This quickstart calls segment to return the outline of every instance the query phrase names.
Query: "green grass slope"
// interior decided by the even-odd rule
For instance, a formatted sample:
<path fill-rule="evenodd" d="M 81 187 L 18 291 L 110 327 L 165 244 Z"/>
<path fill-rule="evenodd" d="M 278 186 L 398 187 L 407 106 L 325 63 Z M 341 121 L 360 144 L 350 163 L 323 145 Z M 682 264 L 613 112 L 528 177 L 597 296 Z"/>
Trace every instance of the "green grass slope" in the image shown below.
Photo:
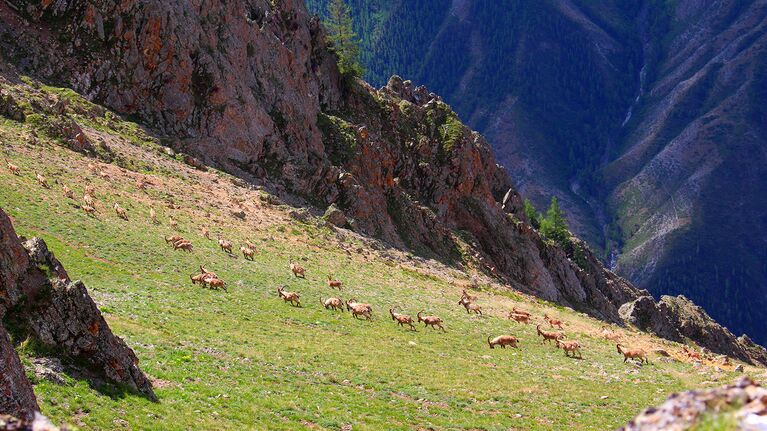
<path fill-rule="evenodd" d="M 0 168 L 0 206 L 12 216 L 19 235 L 43 237 L 73 278 L 83 279 L 113 330 L 133 348 L 154 383 L 159 402 L 154 403 L 94 379 L 84 379 L 68 370 L 61 385 L 34 374 L 32 362 L 46 353 L 25 340 L 16 340 L 44 413 L 55 421 L 86 429 L 164 429 L 487 430 L 611 429 L 624 423 L 646 406 L 657 404 L 671 392 L 734 379 L 734 372 L 651 355 L 652 364 L 642 367 L 623 363 L 612 342 L 600 337 L 601 322 L 489 283 L 476 292 L 485 316 L 468 315 L 457 303 L 461 289 L 469 284 L 466 274 L 400 252 L 373 247 L 370 241 L 348 232 L 337 232 L 317 222 L 299 222 L 287 215 L 292 208 L 264 203 L 264 193 L 217 171 L 200 172 L 165 154 L 157 141 L 132 123 L 124 122 L 65 91 L 2 81 L 3 89 L 30 103 L 23 108 L 31 115 L 42 100 L 71 99 L 64 115 L 78 122 L 91 141 L 108 154 L 112 164 L 68 150 L 44 129 L 48 116 L 21 123 L 0 118 L 0 137 L 7 160 L 21 167 L 20 176 Z M 536 338 L 534 325 L 519 325 L 502 317 L 514 304 L 533 312 L 538 322 L 546 312 L 567 322 L 566 333 L 583 345 L 583 360 L 572 359 Z M 373 321 L 354 320 L 349 314 L 324 310 L 319 299 L 338 294 L 324 285 L 328 273 L 344 282 L 343 299 L 353 296 L 374 306 Z M 388 317 L 387 309 L 395 304 L 414 316 L 422 308 L 445 319 L 446 334 L 419 327 L 417 333 L 400 328 Z M 228 293 L 192 286 L 188 278 L 202 263 L 228 282 Z M 87 184 L 97 189 L 98 213 L 91 218 L 61 192 L 64 184 L 74 190 L 78 202 Z M 258 245 L 254 262 L 222 252 L 215 242 L 216 234 L 229 239 L 238 247 L 248 238 Z M 666 349 L 676 357 L 680 347 L 630 330 L 616 329 L 627 344 Z M 489 349 L 485 338 L 507 333 L 520 337 L 520 349 Z M 193 241 L 194 252 L 172 251 L 161 238 L 175 232 Z M 300 293 L 303 307 L 292 307 L 280 300 L 275 290 L 280 284 Z M 287 267 L 291 256 L 307 268 L 307 279 L 295 279 Z M 111 209 L 115 201 L 128 210 L 129 221 L 120 220 Z M 36 171 L 48 177 L 50 190 L 36 185 Z M 148 221 L 150 204 L 158 211 L 159 225 Z M 199 230 L 208 225 L 215 240 L 203 239 Z M 169 217 L 179 221 L 178 230 L 169 228 Z M 141 178 L 149 183 L 145 191 L 135 185 Z M 231 214 L 242 209 L 247 217 L 243 220 Z M 764 371 L 747 367 L 751 375 Z"/>

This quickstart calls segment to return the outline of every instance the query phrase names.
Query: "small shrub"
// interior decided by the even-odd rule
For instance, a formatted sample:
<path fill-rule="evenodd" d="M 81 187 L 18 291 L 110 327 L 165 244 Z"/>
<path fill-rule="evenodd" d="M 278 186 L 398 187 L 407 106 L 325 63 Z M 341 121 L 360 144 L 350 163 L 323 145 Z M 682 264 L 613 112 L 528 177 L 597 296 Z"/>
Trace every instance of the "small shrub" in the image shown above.
<path fill-rule="evenodd" d="M 336 165 L 342 165 L 352 158 L 357 148 L 356 131 L 353 126 L 341 118 L 323 113 L 318 114 L 317 124 L 323 136 L 323 143 L 328 151 L 331 161 Z"/>

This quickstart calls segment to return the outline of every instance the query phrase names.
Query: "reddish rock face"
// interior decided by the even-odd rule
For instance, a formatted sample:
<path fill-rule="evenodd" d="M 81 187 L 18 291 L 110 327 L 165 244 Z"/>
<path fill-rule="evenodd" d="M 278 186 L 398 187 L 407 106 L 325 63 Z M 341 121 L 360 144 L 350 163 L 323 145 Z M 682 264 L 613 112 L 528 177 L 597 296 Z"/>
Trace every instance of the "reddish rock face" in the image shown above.
<path fill-rule="evenodd" d="M 35 411 L 39 410 L 31 385 L 26 376 L 17 354 L 14 350 L 8 334 L 4 328 L 0 325 L 0 413 L 7 414 L 26 419 L 31 419 Z M 27 254 L 19 241 L 8 217 L 0 209 L 0 322 L 4 316 L 6 311 L 18 302 L 24 295 L 19 280 L 21 280 L 28 266 L 28 259 Z"/>
<path fill-rule="evenodd" d="M 7 310 L 14 304 L 18 302 L 23 295 L 22 289 L 19 283 L 28 266 L 28 256 L 17 237 L 9 218 L 0 210 L 0 318 L 2 318 Z"/>
<path fill-rule="evenodd" d="M 31 384 L 27 378 L 18 356 L 14 350 L 7 333 L 0 325 L 0 414 L 8 414 L 20 418 L 30 420 L 39 409 Z"/>
<path fill-rule="evenodd" d="M 5 4 L 0 7 L 0 33 L 17 38 L 17 46 L 35 73 L 66 84 L 78 91 L 124 114 L 135 115 L 171 139 L 171 146 L 198 156 L 205 162 L 233 170 L 265 175 L 264 159 L 296 188 L 312 190 L 324 179 L 321 168 L 323 150 L 316 119 L 321 107 L 334 107 L 339 99 L 339 79 L 334 56 L 327 50 L 318 21 L 310 19 L 301 0 L 284 0 L 275 8 L 268 0 L 252 0 L 223 5 L 214 1 L 104 1 L 93 3 L 70 1 L 49 2 L 14 0 L 8 3 L 23 13 L 21 17 Z M 34 25 L 25 29 L 16 25 L 18 19 L 35 21 Z"/>

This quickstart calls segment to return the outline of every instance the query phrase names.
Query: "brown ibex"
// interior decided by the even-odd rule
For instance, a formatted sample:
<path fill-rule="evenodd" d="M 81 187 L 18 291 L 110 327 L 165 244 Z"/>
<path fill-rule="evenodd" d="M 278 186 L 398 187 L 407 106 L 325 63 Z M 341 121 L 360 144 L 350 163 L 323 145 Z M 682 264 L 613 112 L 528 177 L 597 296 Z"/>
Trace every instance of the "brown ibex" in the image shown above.
<path fill-rule="evenodd" d="M 538 335 L 543 337 L 543 339 L 542 343 L 553 340 L 558 340 L 563 339 L 565 338 L 565 334 L 556 332 L 552 332 L 542 331 L 540 328 L 540 324 L 536 326 L 537 332 Z"/>
<path fill-rule="evenodd" d="M 397 313 L 394 312 L 392 307 L 389 309 L 392 320 L 396 321 L 400 326 L 408 325 L 413 331 L 417 331 L 413 324 L 413 320 L 411 316 Z"/>
<path fill-rule="evenodd" d="M 493 349 L 496 345 L 500 346 L 505 349 L 507 345 L 518 349 L 517 344 L 519 341 L 516 337 L 509 335 L 502 335 L 491 339 L 489 335 L 487 338 L 490 348 Z"/>
<path fill-rule="evenodd" d="M 436 316 L 430 315 L 432 316 L 420 316 L 424 311 L 422 310 L 417 313 L 417 318 L 419 323 L 422 322 L 425 324 L 425 327 L 430 327 L 433 329 L 439 328 L 444 332 L 446 332 L 442 324 L 443 320 Z"/>
<path fill-rule="evenodd" d="M 635 359 L 639 359 L 640 363 L 645 362 L 649 364 L 649 360 L 646 353 L 643 349 L 635 348 L 627 349 L 621 344 L 616 344 L 617 351 L 624 356 L 624 362 L 626 362 L 628 358 Z"/>

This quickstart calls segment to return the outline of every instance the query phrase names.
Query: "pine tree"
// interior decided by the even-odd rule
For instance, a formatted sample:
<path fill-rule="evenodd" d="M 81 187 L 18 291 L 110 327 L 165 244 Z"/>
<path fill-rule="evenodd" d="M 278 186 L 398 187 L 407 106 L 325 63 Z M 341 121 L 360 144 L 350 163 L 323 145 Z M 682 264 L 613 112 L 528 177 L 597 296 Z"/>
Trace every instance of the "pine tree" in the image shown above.
<path fill-rule="evenodd" d="M 566 224 L 565 217 L 558 204 L 557 198 L 554 196 L 551 201 L 550 207 L 547 211 L 546 216 L 541 222 L 541 228 L 540 230 L 544 237 L 555 241 L 563 246 L 569 243 L 570 239 L 570 234 Z"/>
<path fill-rule="evenodd" d="M 523 203 L 523 209 L 526 216 L 530 222 L 532 226 L 536 229 L 540 229 L 540 219 L 539 215 L 537 211 L 529 199 L 525 199 Z"/>
<path fill-rule="evenodd" d="M 350 9 L 344 0 L 331 0 L 328 6 L 328 15 L 325 25 L 328 31 L 328 38 L 332 44 L 334 50 L 339 58 L 338 63 L 340 72 L 345 75 L 358 76 L 362 76 L 363 69 L 360 63 L 360 55 L 359 40 L 356 33 L 354 32 Z"/>

